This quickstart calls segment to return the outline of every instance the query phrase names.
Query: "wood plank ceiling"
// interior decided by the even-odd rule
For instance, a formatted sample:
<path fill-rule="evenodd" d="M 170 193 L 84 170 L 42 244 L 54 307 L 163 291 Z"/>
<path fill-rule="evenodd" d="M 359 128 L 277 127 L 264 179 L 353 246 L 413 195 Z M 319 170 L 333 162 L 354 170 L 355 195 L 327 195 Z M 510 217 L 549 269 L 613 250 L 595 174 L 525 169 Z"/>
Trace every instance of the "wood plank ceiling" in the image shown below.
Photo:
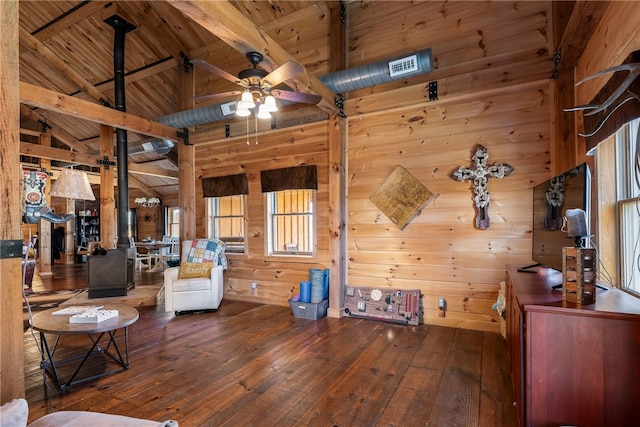
<path fill-rule="evenodd" d="M 155 122 L 157 118 L 178 112 L 178 74 L 183 72 L 185 54 L 189 58 L 202 58 L 232 74 L 249 67 L 243 52 L 264 48 L 265 59 L 262 65 L 268 72 L 290 59 L 296 60 L 309 71 L 287 83 L 297 90 L 323 95 L 324 108 L 330 111 L 329 92 L 314 76 L 326 72 L 329 60 L 327 24 L 328 4 L 324 2 L 286 1 L 183 2 L 145 1 L 127 1 L 113 2 L 95 0 L 91 1 L 19 1 L 20 29 L 20 82 L 97 104 L 114 106 L 113 28 L 102 20 L 116 11 L 137 26 L 136 30 L 127 34 L 125 43 L 126 113 Z M 36 108 L 25 103 L 21 107 L 21 125 L 24 142 L 38 142 L 27 130 L 39 131 L 43 122 L 51 127 L 54 148 L 78 151 L 92 161 L 98 159 L 100 127 L 99 123 L 59 112 L 54 108 Z M 175 148 L 168 152 L 141 151 L 140 146 L 150 140 L 148 136 L 128 131 L 129 150 L 140 151 L 129 155 L 130 188 L 138 187 L 146 194 L 165 197 L 177 194 L 177 173 Z M 211 74 L 196 72 L 196 95 L 237 89 L 233 84 Z M 303 52 L 296 50 L 303 34 L 306 45 Z M 37 147 L 26 146 L 34 157 L 41 153 Z"/>

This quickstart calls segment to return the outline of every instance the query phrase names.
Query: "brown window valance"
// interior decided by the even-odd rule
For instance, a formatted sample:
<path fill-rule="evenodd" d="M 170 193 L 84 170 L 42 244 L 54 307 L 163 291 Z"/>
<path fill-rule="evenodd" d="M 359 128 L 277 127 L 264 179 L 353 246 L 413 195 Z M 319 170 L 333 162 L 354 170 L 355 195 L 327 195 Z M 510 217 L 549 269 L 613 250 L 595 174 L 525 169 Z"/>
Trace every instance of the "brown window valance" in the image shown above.
<path fill-rule="evenodd" d="M 246 174 L 238 174 L 234 175 L 230 175 L 218 177 L 210 177 L 202 179 L 203 195 L 205 197 L 219 197 L 244 194 L 248 194 L 248 184 Z"/>
<path fill-rule="evenodd" d="M 584 122 L 586 148 L 587 152 L 594 148 L 601 142 L 615 133 L 620 127 L 636 118 L 640 117 L 640 103 L 636 97 L 640 95 L 640 77 L 636 77 L 634 81 L 629 85 L 628 89 L 615 99 L 612 105 L 600 113 L 593 115 L 585 115 L 590 111 L 585 109 Z M 590 103 L 592 105 L 599 105 L 604 103 L 631 75 L 630 70 L 621 70 L 614 73 Z M 640 68 L 640 51 L 633 51 L 625 60 L 622 64 L 634 64 Z"/>
<path fill-rule="evenodd" d="M 261 184 L 263 193 L 276 191 L 296 189 L 310 189 L 317 190 L 317 170 L 315 165 L 310 165 L 306 166 L 301 166 L 277 169 L 261 171 Z"/>

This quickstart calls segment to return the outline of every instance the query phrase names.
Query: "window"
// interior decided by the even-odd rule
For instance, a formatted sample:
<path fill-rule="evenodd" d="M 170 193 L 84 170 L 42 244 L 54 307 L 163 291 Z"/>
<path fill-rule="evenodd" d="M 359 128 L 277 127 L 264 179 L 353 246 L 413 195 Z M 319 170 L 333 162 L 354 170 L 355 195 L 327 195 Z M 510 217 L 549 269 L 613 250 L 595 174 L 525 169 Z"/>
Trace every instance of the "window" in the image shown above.
<path fill-rule="evenodd" d="M 315 248 L 315 190 L 302 189 L 300 190 L 284 190 L 265 193 L 267 210 L 268 255 L 285 255 L 312 256 Z"/>
<path fill-rule="evenodd" d="M 166 207 L 166 215 L 165 234 L 172 237 L 179 237 L 180 229 L 180 212 L 179 208 L 175 207 Z"/>
<path fill-rule="evenodd" d="M 620 273 L 621 287 L 640 296 L 640 162 L 640 153 L 638 149 L 640 142 L 638 135 L 640 128 L 640 120 L 636 119 L 621 128 L 615 135 L 616 153 L 616 170 L 617 204 L 619 223 L 618 232 L 620 248 Z"/>
<path fill-rule="evenodd" d="M 236 195 L 210 198 L 209 209 L 210 215 L 209 226 L 209 236 L 224 241 L 226 245 L 225 253 L 245 253 L 245 195 Z"/>

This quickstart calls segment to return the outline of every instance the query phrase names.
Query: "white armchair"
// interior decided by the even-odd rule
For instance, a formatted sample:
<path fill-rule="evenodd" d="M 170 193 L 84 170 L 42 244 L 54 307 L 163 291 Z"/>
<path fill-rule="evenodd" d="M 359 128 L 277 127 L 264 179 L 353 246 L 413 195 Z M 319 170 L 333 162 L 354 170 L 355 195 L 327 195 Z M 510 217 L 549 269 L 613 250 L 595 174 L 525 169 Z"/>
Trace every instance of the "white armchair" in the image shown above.
<path fill-rule="evenodd" d="M 164 269 L 164 289 L 165 311 L 175 311 L 177 315 L 182 311 L 214 310 L 218 308 L 223 296 L 223 270 L 226 269 L 225 245 L 223 241 L 212 239 L 200 239 L 196 240 L 187 240 L 182 242 L 181 261 L 180 266 Z"/>

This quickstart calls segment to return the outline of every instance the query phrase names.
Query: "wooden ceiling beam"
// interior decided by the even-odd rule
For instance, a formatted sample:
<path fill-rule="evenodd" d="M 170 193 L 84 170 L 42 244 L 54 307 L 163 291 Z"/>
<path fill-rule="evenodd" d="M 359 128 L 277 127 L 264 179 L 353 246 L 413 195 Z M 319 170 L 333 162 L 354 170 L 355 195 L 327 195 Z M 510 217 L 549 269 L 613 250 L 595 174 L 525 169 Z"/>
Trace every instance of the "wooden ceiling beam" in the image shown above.
<path fill-rule="evenodd" d="M 55 160 L 92 166 L 96 166 L 98 157 L 98 156 L 47 146 L 25 142 L 20 142 L 20 154 L 44 159 Z"/>
<path fill-rule="evenodd" d="M 572 68 L 576 65 L 593 33 L 601 20 L 610 2 L 583 0 L 575 1 L 572 12 L 562 33 L 562 37 L 557 45 L 557 49 L 561 55 L 560 64 L 560 68 Z M 555 4 L 554 7 L 559 7 Z"/>
<path fill-rule="evenodd" d="M 177 140 L 176 133 L 177 129 L 151 120 L 109 108 L 30 84 L 20 81 L 20 102 L 29 105 L 97 123 L 104 124 L 149 136 Z"/>
<path fill-rule="evenodd" d="M 149 2 L 147 7 L 144 8 L 144 14 L 137 13 L 125 2 L 120 2 L 120 7 L 128 11 L 129 14 L 136 17 L 138 21 L 145 31 L 139 31 L 137 35 L 143 42 L 144 44 L 153 46 L 159 40 L 162 45 L 170 52 L 173 58 L 180 61 L 182 60 L 180 53 L 182 52 L 186 53 L 188 50 L 169 28 L 167 24 L 159 17 L 154 7 L 154 2 Z M 150 40 L 147 36 L 152 36 L 155 40 Z"/>
<path fill-rule="evenodd" d="M 65 76 L 79 87 L 81 91 L 85 93 L 97 101 L 103 104 L 107 102 L 113 105 L 113 101 L 105 94 L 100 91 L 81 75 L 70 66 L 43 43 L 30 34 L 24 28 L 20 27 L 19 34 L 20 45 L 24 48 L 32 51 L 38 56 L 43 59 L 46 64 L 50 65 L 59 71 Z"/>
<path fill-rule="evenodd" d="M 239 11 L 230 3 L 226 1 L 208 1 L 204 0 L 188 1 L 171 1 L 171 5 L 227 44 L 244 55 L 250 51 L 256 51 L 263 54 L 263 60 L 259 65 L 269 72 L 290 60 L 295 61 L 295 59 L 261 29 Z M 328 88 L 314 75 L 305 70 L 286 82 L 295 90 L 301 92 L 318 94 L 323 98 L 317 106 L 328 113 L 334 113 L 338 112 L 335 102 L 335 94 Z"/>
<path fill-rule="evenodd" d="M 137 81 L 142 80 L 154 75 L 176 67 L 178 64 L 178 60 L 169 57 L 155 65 L 138 70 L 126 75 L 125 78 L 125 85 L 131 84 Z M 99 90 L 113 90 L 115 85 L 112 78 L 108 82 L 101 83 L 96 86 Z"/>
<path fill-rule="evenodd" d="M 48 25 L 39 30 L 35 30 L 32 34 L 34 36 L 40 41 L 44 41 L 80 22 L 90 16 L 101 11 L 104 7 L 113 1 L 109 1 L 93 0 L 88 2 L 82 2 L 81 5 L 70 13 L 67 14 L 52 22 Z"/>
<path fill-rule="evenodd" d="M 129 188 L 136 188 L 142 190 L 147 196 L 154 197 L 162 198 L 162 196 L 150 187 L 149 187 L 137 178 L 129 173 L 128 180 Z"/>
<path fill-rule="evenodd" d="M 147 165 L 139 163 L 129 163 L 128 168 L 129 173 L 136 173 L 151 176 L 157 176 L 157 177 L 173 179 L 178 180 L 178 172 L 155 166 Z"/>
<path fill-rule="evenodd" d="M 99 156 L 80 153 L 62 149 L 25 142 L 20 142 L 20 154 L 28 156 L 71 163 L 86 165 L 96 167 Z M 131 163 L 128 166 L 129 173 L 136 173 L 144 175 L 155 176 L 170 179 L 178 179 L 178 172 L 165 169 L 160 167 L 148 165 Z M 117 169 L 117 163 L 115 168 Z"/>
<path fill-rule="evenodd" d="M 46 123 L 51 126 L 52 137 L 54 137 L 74 150 L 81 153 L 89 154 L 91 151 L 87 145 L 79 141 L 65 130 L 54 124 L 50 123 L 48 118 L 24 105 L 20 105 L 20 113 L 34 121 L 38 122 L 41 121 Z"/>

